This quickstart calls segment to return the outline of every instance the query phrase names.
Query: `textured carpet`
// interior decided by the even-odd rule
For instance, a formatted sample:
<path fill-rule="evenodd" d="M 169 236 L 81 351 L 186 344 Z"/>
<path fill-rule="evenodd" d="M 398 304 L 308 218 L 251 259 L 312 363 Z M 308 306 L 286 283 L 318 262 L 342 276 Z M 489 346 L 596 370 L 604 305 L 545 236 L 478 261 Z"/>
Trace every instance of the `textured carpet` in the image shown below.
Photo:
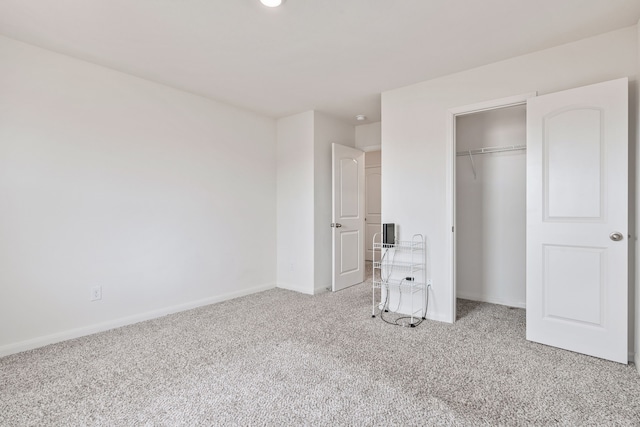
<path fill-rule="evenodd" d="M 524 310 L 459 300 L 459 321 L 453 325 L 427 321 L 416 328 L 395 327 L 370 317 L 371 289 L 365 283 L 340 292 L 309 296 L 277 289 L 14 355 L 0 359 L 0 426 L 52 425 L 368 425 L 570 425 L 640 425 L 640 378 L 634 368 L 532 343 L 525 341 Z"/>

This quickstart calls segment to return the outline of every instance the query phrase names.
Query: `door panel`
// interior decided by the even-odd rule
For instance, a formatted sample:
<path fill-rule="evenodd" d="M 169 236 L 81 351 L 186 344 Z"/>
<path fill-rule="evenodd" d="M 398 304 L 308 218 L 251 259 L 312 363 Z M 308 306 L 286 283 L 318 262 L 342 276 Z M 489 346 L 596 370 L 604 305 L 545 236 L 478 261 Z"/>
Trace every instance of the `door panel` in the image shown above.
<path fill-rule="evenodd" d="M 600 219 L 602 210 L 603 175 L 602 174 L 604 145 L 602 123 L 602 110 L 590 108 L 573 108 L 545 117 L 543 125 L 545 129 L 544 140 L 546 191 L 546 220 L 563 219 L 575 220 L 579 218 Z"/>
<path fill-rule="evenodd" d="M 360 243 L 361 237 L 358 229 L 352 231 L 340 232 L 341 259 L 340 266 L 340 275 L 344 275 L 358 270 L 360 265 L 360 257 L 357 251 L 361 248 Z"/>
<path fill-rule="evenodd" d="M 365 193 L 364 152 L 353 148 L 332 143 L 333 208 L 332 227 L 333 258 L 332 267 L 333 273 L 332 290 L 336 291 L 364 281 L 364 235 Z"/>
<path fill-rule="evenodd" d="M 576 247 L 555 245 L 544 245 L 544 260 L 543 269 L 545 273 L 544 278 L 543 291 L 544 295 L 543 308 L 545 319 L 553 319 L 602 326 L 603 299 L 604 281 L 605 249 L 601 248 Z M 576 265 L 583 266 L 579 269 L 566 269 L 568 265 Z M 563 302 L 572 301 L 570 305 Z"/>
<path fill-rule="evenodd" d="M 527 106 L 527 339 L 549 345 L 627 364 L 628 354 L 627 336 L 628 248 L 627 188 L 628 142 L 628 82 L 626 78 L 529 99 Z M 610 235 L 613 231 L 621 233 L 622 241 L 611 240 Z"/>
<path fill-rule="evenodd" d="M 358 218 L 361 207 L 359 201 L 358 192 L 360 188 L 361 182 L 359 182 L 358 169 L 359 165 L 357 159 L 351 158 L 340 158 L 339 177 L 340 181 L 339 185 L 340 193 L 340 213 L 339 217 L 342 219 L 350 218 Z"/>

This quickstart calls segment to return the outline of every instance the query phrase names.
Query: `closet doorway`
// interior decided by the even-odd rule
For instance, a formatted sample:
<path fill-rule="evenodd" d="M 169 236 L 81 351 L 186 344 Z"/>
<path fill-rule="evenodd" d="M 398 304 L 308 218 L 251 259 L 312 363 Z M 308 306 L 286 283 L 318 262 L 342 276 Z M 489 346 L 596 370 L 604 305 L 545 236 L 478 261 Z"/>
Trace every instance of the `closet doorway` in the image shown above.
<path fill-rule="evenodd" d="M 524 95 L 449 110 L 448 167 L 451 173 L 447 189 L 449 212 L 453 221 L 450 236 L 452 315 L 455 322 L 456 296 L 512 306 L 524 306 L 521 295 L 526 295 L 526 340 L 622 363 L 628 362 L 628 239 L 628 110 L 628 78 L 622 78 L 538 96 Z M 526 116 L 515 107 L 526 104 Z M 527 135 L 519 141 L 523 126 Z"/>
<path fill-rule="evenodd" d="M 514 307 L 525 308 L 526 285 L 526 104 L 522 104 L 461 115 L 455 118 L 456 157 L 455 162 L 456 230 L 455 234 L 456 262 L 456 292 L 458 298 L 500 304 Z"/>

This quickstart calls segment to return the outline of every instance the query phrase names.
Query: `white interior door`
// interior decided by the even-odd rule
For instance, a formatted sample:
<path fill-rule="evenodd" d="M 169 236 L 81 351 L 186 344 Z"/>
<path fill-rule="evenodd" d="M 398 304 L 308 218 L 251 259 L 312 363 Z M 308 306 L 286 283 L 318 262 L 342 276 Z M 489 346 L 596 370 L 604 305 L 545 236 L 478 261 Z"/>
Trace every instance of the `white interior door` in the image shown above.
<path fill-rule="evenodd" d="M 381 166 L 369 167 L 367 161 L 367 166 L 365 170 L 366 193 L 365 202 L 366 207 L 365 218 L 365 225 L 366 229 L 365 236 L 365 260 L 369 261 L 373 261 L 373 238 L 375 234 L 381 232 Z M 377 259 L 379 259 L 379 255 L 376 255 Z"/>
<path fill-rule="evenodd" d="M 364 220 L 365 208 L 364 204 L 365 194 L 365 153 L 359 150 L 333 143 L 332 147 L 333 207 L 332 225 L 333 259 L 332 267 L 333 273 L 332 290 L 337 291 L 364 281 Z"/>
<path fill-rule="evenodd" d="M 627 331 L 628 255 L 627 171 L 628 145 L 628 82 L 625 78 L 533 98 L 527 101 L 527 255 L 526 332 L 528 340 L 623 363 L 628 361 Z"/>

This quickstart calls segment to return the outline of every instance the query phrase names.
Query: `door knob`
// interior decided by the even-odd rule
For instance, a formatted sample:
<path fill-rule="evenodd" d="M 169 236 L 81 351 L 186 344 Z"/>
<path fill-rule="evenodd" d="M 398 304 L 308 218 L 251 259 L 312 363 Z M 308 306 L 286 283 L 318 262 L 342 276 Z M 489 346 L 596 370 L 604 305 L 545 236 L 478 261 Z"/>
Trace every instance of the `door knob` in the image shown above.
<path fill-rule="evenodd" d="M 623 239 L 623 235 L 621 233 L 617 232 L 612 232 L 609 236 L 612 241 L 620 241 Z"/>
<path fill-rule="evenodd" d="M 342 227 L 342 224 L 338 223 L 331 223 L 331 227 L 339 228 Z"/>

